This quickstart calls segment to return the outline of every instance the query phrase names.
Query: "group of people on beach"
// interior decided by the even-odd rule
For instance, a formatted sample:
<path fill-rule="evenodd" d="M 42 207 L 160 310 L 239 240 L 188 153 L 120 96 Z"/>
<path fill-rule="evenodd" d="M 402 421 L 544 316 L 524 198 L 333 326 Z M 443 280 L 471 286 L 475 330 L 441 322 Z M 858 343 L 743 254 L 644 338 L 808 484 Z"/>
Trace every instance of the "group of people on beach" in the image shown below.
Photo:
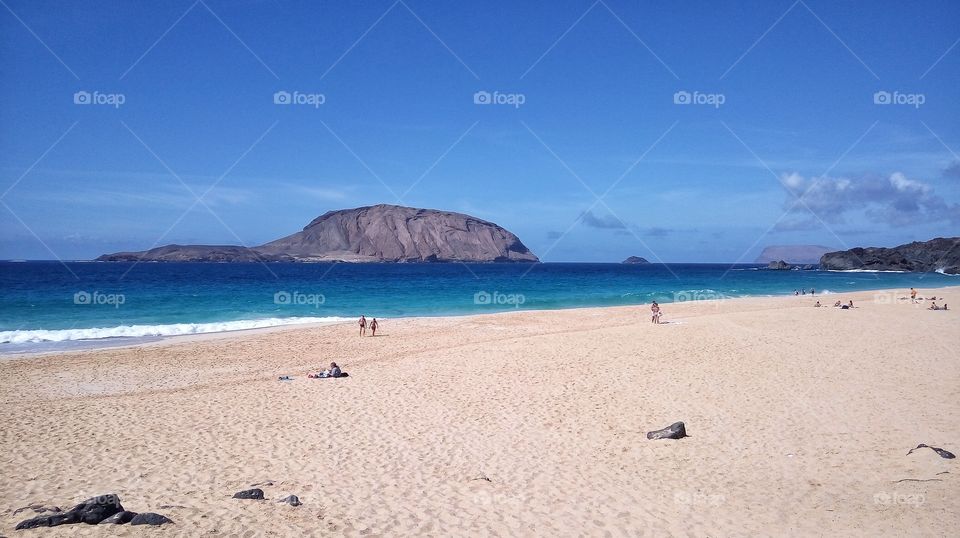
<path fill-rule="evenodd" d="M 852 299 L 847 304 L 843 304 L 839 299 L 832 306 L 843 309 L 850 309 L 855 308 Z M 818 299 L 814 306 L 817 307 L 821 307 L 823 306 Z"/>
<path fill-rule="evenodd" d="M 331 362 L 329 368 L 317 373 L 309 373 L 306 377 L 316 379 L 348 377 L 348 374 L 339 367 L 336 362 Z M 365 315 L 361 315 L 358 321 L 359 328 L 361 337 L 365 336 L 367 328 L 369 328 L 371 337 L 376 336 L 376 332 L 379 326 L 378 320 L 374 317 L 368 322 Z M 280 380 L 290 380 L 283 378 L 288 376 L 282 376 Z"/>
<path fill-rule="evenodd" d="M 368 323 L 364 315 L 361 316 L 358 322 L 360 333 L 360 337 L 365 336 Z M 371 333 L 371 337 L 376 336 L 376 332 L 379 325 L 376 318 L 372 318 L 372 321 L 369 322 L 369 326 Z"/>
<path fill-rule="evenodd" d="M 795 296 L 806 295 L 807 293 L 806 289 L 802 288 L 798 290 L 796 288 L 795 291 Z M 815 295 L 815 290 L 814 288 L 810 288 L 809 293 L 811 295 Z"/>
<path fill-rule="evenodd" d="M 927 298 L 927 299 L 931 300 L 931 304 L 928 308 L 928 310 L 948 310 L 948 306 L 945 302 L 942 307 L 938 306 L 935 301 L 938 300 L 938 297 L 935 296 Z M 911 303 L 915 304 L 925 299 L 923 297 L 917 298 L 918 293 L 916 289 L 910 287 L 910 297 Z M 945 299 L 942 296 L 940 299 L 941 300 Z"/>
<path fill-rule="evenodd" d="M 948 306 L 945 302 L 942 306 L 938 306 L 935 301 L 939 298 L 935 296 L 926 298 L 931 301 L 931 303 L 927 310 L 948 310 Z M 911 303 L 916 304 L 924 300 L 924 297 L 917 298 L 918 293 L 916 289 L 910 287 L 910 299 Z M 855 308 L 852 299 L 846 304 L 844 304 L 838 299 L 832 306 L 843 309 L 848 309 Z M 814 307 L 821 307 L 823 306 L 818 299 L 814 305 Z M 900 300 L 906 300 L 906 297 L 900 297 Z M 945 298 L 941 297 L 938 299 L 942 300 Z M 812 289 L 810 293 L 814 293 Z"/>

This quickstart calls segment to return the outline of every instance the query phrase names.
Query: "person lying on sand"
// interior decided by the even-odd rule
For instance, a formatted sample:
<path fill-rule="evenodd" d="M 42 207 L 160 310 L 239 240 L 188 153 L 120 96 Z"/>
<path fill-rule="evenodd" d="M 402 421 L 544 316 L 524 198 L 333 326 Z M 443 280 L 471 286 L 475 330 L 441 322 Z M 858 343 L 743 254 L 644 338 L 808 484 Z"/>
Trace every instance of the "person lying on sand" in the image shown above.
<path fill-rule="evenodd" d="M 837 300 L 833 306 L 836 307 L 841 307 L 841 301 L 839 300 Z"/>
<path fill-rule="evenodd" d="M 931 310 L 937 310 L 941 309 L 936 305 L 935 301 L 934 303 L 933 301 L 928 309 Z"/>
<path fill-rule="evenodd" d="M 819 300 L 815 303 L 814 307 L 820 307 L 822 306 Z"/>
<path fill-rule="evenodd" d="M 315 374 L 308 374 L 308 378 L 333 378 L 346 377 L 349 375 L 341 371 L 341 369 L 336 362 L 331 362 L 330 368 L 319 373 Z"/>

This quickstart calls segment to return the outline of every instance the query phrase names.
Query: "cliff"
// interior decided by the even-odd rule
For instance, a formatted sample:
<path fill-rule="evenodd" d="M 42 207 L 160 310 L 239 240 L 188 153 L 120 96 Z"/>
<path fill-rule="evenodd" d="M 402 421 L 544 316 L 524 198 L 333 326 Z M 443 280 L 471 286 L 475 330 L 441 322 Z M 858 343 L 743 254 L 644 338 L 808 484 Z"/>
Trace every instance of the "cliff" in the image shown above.
<path fill-rule="evenodd" d="M 890 248 L 880 247 L 854 248 L 846 251 L 832 252 L 823 255 L 820 260 L 820 269 L 831 270 L 867 270 L 890 271 L 926 272 L 941 271 L 948 274 L 960 274 L 960 236 L 952 238 L 937 238 L 924 242 L 915 242 Z"/>

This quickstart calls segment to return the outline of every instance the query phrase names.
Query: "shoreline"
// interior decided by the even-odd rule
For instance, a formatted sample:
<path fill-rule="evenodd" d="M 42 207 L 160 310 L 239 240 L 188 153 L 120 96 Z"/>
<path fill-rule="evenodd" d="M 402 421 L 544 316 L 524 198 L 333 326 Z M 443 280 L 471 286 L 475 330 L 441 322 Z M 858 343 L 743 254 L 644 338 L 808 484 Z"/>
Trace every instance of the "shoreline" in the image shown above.
<path fill-rule="evenodd" d="M 39 342 L 35 344 L 86 343 L 90 345 L 71 349 L 54 349 L 50 350 L 5 352 L 0 348 L 0 362 L 12 360 L 62 355 L 95 353 L 99 351 L 161 346 L 235 338 L 239 339 L 289 331 L 303 331 L 332 326 L 353 325 L 357 320 L 343 320 L 338 321 L 294 323 L 252 328 L 164 336 L 118 337 L 95 339 L 71 340 L 59 342 Z M 616 312 L 623 309 L 635 309 L 651 303 L 638 303 L 629 305 L 597 306 L 582 306 L 536 309 L 514 309 L 489 312 L 418 316 L 405 316 L 394 318 L 378 317 L 380 321 L 401 322 L 416 320 L 438 321 L 443 320 L 457 320 L 470 321 L 471 318 L 508 315 L 522 313 L 544 313 L 580 311 L 605 311 Z M 673 302 L 661 302 L 660 305 L 706 304 L 756 300 L 798 300 L 843 295 L 854 296 L 865 293 L 879 294 L 908 293 L 900 288 L 878 288 L 839 293 L 831 291 L 814 295 L 754 295 L 708 299 L 696 299 Z M 918 288 L 918 292 L 925 290 L 938 292 L 960 287 L 959 283 L 953 286 L 930 288 Z M 130 341 L 119 342 L 122 338 Z"/>

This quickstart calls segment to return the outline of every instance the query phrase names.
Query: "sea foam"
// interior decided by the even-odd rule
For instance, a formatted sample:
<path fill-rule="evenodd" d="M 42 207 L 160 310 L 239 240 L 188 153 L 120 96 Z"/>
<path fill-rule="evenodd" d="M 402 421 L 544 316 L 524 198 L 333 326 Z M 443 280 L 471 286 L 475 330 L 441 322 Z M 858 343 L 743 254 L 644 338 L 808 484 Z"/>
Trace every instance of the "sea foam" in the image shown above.
<path fill-rule="evenodd" d="M 67 329 L 55 330 L 26 330 L 0 331 L 0 344 L 5 343 L 17 344 L 47 342 L 56 342 L 112 338 L 134 338 L 187 335 L 242 330 L 311 323 L 342 323 L 350 320 L 340 317 L 292 317 L 288 318 L 273 318 L 203 323 L 186 323 L 159 325 L 124 325 L 113 327 Z"/>

